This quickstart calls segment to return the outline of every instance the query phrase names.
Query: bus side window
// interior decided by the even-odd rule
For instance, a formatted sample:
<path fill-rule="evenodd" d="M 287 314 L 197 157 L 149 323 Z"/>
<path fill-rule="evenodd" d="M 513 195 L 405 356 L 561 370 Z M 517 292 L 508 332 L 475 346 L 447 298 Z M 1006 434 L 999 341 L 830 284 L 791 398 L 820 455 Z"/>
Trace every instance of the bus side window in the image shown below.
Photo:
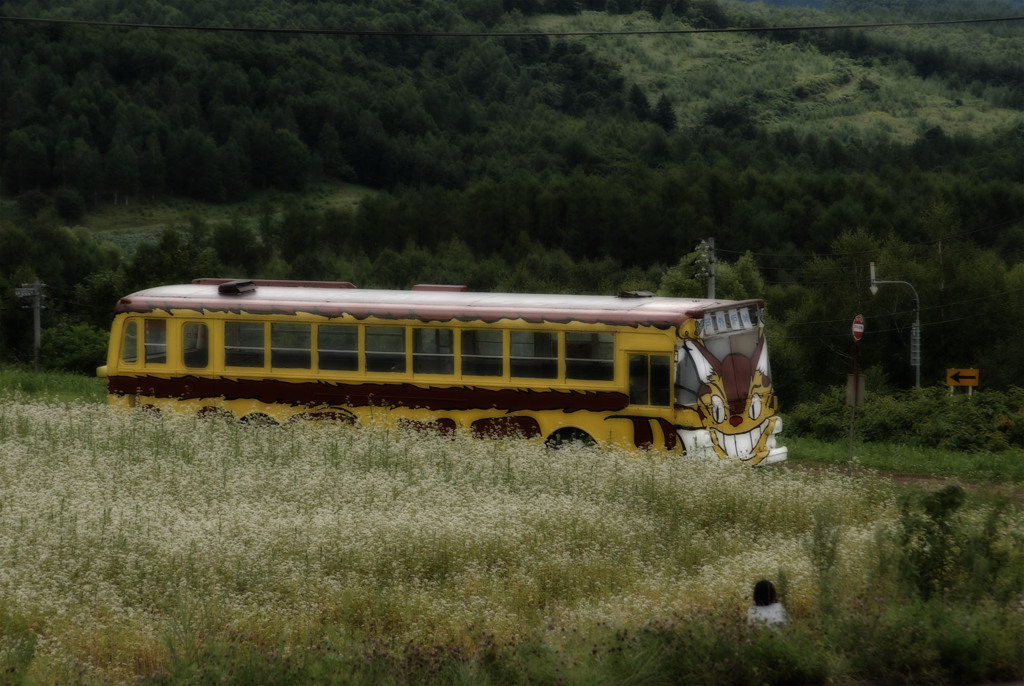
<path fill-rule="evenodd" d="M 353 325 L 319 325 L 317 329 L 317 341 L 318 369 L 323 370 L 352 371 L 358 370 L 358 327 Z"/>
<path fill-rule="evenodd" d="M 612 333 L 599 333 L 567 332 L 565 335 L 566 379 L 591 380 L 612 380 L 614 376 L 614 339 Z"/>
<path fill-rule="evenodd" d="M 166 336 L 167 322 L 163 319 L 144 319 L 144 336 L 145 364 L 165 364 L 167 361 L 167 340 Z"/>
<path fill-rule="evenodd" d="M 557 378 L 558 372 L 558 361 L 557 334 L 549 332 L 511 331 L 511 338 L 510 372 L 513 377 L 539 378 Z"/>
<path fill-rule="evenodd" d="M 183 361 L 185 366 L 189 368 L 208 368 L 209 360 L 208 329 L 206 324 L 193 322 L 186 322 L 183 327 L 182 339 Z"/>
<path fill-rule="evenodd" d="M 477 376 L 502 376 L 504 372 L 503 367 L 504 356 L 503 345 L 503 330 L 463 330 L 461 334 L 461 354 L 462 374 Z"/>
<path fill-rule="evenodd" d="M 666 355 L 631 354 L 629 358 L 629 391 L 631 404 L 664 406 L 671 405 L 671 388 L 670 384 L 671 370 L 671 357 Z"/>
<path fill-rule="evenodd" d="M 368 326 L 365 330 L 365 342 L 366 372 L 406 372 L 405 341 L 405 327 L 378 326 Z"/>
<path fill-rule="evenodd" d="M 454 357 L 453 334 L 452 329 L 438 328 L 413 329 L 413 373 L 454 374 Z"/>
<path fill-rule="evenodd" d="M 134 319 L 125 324 L 122 345 L 122 362 L 128 364 L 135 364 L 138 360 L 138 342 L 137 323 Z"/>
<path fill-rule="evenodd" d="M 241 367 L 263 367 L 265 358 L 264 326 L 263 322 L 225 322 L 224 327 L 225 336 L 224 353 L 226 366 Z"/>
<path fill-rule="evenodd" d="M 277 368 L 288 368 L 309 369 L 311 365 L 311 328 L 309 324 L 289 323 L 271 323 L 271 366 Z"/>

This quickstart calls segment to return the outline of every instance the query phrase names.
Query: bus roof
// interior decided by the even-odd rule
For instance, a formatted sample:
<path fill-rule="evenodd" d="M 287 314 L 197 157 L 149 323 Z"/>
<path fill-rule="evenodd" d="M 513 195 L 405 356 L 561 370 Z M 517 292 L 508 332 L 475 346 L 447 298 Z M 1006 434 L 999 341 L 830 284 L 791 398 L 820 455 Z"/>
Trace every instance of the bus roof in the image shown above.
<path fill-rule="evenodd" d="M 167 285 L 139 291 L 121 299 L 116 306 L 117 313 L 183 310 L 262 314 L 291 314 L 302 312 L 331 317 L 349 315 L 356 318 L 411 319 L 426 321 L 498 321 L 504 319 L 556 323 L 579 322 L 591 324 L 677 326 L 689 319 L 703 317 L 705 312 L 747 305 L 762 306 L 761 300 L 738 301 L 656 297 L 649 294 L 626 293 L 617 296 L 470 292 L 454 286 L 419 286 L 411 290 L 359 289 L 342 282 L 235 281 L 223 279 L 199 279 L 190 284 Z"/>

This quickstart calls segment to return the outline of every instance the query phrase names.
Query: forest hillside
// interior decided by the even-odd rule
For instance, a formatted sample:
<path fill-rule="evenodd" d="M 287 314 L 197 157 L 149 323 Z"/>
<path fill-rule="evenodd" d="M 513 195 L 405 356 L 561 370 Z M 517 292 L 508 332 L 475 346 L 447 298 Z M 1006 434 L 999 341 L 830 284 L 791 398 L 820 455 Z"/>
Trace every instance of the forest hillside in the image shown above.
<path fill-rule="evenodd" d="M 915 2 L 911 0 L 753 3 L 709 0 L 441 0 L 336 3 L 247 1 L 84 0 L 72 3 L 7 0 L 0 32 L 0 357 L 24 361 L 32 357 L 30 317 L 13 288 L 37 278 L 46 284 L 45 364 L 87 370 L 97 363 L 114 301 L 138 287 L 210 275 L 349 280 L 361 286 L 407 287 L 416 282 L 453 282 L 484 290 L 604 292 L 641 287 L 667 294 L 702 294 L 707 239 L 715 238 L 719 297 L 765 297 L 770 314 L 775 384 L 786 403 L 807 398 L 844 379 L 851 362 L 850 319 L 866 314 L 870 339 L 861 359 L 878 387 L 912 385 L 908 327 L 921 316 L 924 384 L 941 383 L 947 367 L 979 367 L 986 386 L 1021 385 L 1024 374 L 1018 339 L 1024 312 L 1024 20 L 1020 1 Z M 883 279 L 913 283 L 921 301 L 895 285 L 872 297 L 867 288 L 870 261 Z M 110 232 L 111 219 L 132 212 L 140 226 Z"/>

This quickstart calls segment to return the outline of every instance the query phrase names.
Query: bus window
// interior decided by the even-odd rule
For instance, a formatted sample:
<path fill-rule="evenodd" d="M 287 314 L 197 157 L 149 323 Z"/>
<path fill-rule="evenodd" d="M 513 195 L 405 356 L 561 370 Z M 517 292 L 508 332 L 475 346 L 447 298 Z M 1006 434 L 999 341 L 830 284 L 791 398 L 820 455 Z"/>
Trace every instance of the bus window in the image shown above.
<path fill-rule="evenodd" d="M 629 388 L 631 404 L 667 406 L 671 404 L 671 388 L 670 384 L 671 358 L 667 355 L 653 355 L 631 354 L 629 358 Z"/>
<path fill-rule="evenodd" d="M 614 376 L 614 354 L 613 335 L 609 333 L 566 332 L 565 336 L 566 378 L 584 380 L 612 380 Z"/>
<path fill-rule="evenodd" d="M 309 369 L 311 365 L 311 326 L 307 324 L 275 322 L 271 324 L 271 367 L 280 368 L 292 368 Z"/>
<path fill-rule="evenodd" d="M 353 325 L 319 325 L 317 331 L 318 369 L 323 370 L 352 371 L 358 370 L 358 327 Z"/>
<path fill-rule="evenodd" d="M 369 326 L 365 329 L 366 371 L 371 372 L 406 372 L 405 343 L 405 327 Z"/>
<path fill-rule="evenodd" d="M 144 322 L 144 338 L 145 360 L 145 364 L 165 364 L 167 360 L 166 320 L 162 319 L 146 319 Z"/>
<path fill-rule="evenodd" d="M 265 357 L 264 324 L 260 322 L 225 322 L 225 365 L 236 367 L 263 367 Z"/>
<path fill-rule="evenodd" d="M 122 344 L 122 362 L 128 364 L 133 364 L 137 362 L 138 358 L 138 345 L 137 322 L 131 319 L 125 326 Z"/>
<path fill-rule="evenodd" d="M 503 332 L 499 330 L 463 330 L 461 336 L 461 362 L 463 375 L 488 376 L 502 376 L 504 355 L 503 348 Z"/>
<path fill-rule="evenodd" d="M 453 333 L 451 329 L 437 328 L 413 329 L 413 373 L 453 374 L 454 368 Z"/>
<path fill-rule="evenodd" d="M 185 366 L 189 368 L 206 368 L 209 363 L 208 332 L 207 325 L 194 322 L 186 322 L 183 327 L 182 341 L 183 359 Z"/>
<path fill-rule="evenodd" d="M 558 373 L 557 335 L 551 332 L 511 331 L 511 340 L 510 371 L 513 377 L 541 378 L 556 378 Z"/>

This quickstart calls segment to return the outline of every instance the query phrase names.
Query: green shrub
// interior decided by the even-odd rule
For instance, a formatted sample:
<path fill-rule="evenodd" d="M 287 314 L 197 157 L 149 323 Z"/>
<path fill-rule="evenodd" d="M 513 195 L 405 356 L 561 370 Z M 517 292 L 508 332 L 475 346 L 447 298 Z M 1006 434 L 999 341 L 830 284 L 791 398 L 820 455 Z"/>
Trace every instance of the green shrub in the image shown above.
<path fill-rule="evenodd" d="M 785 415 L 786 432 L 799 436 L 805 435 L 829 441 L 841 439 L 849 430 L 849 410 L 845 406 L 845 391 L 835 388 L 824 392 L 815 403 L 805 403 L 798 405 Z"/>
<path fill-rule="evenodd" d="M 0 680 L 4 683 L 22 683 L 26 678 L 26 673 L 35 655 L 37 638 L 30 625 L 29 621 L 23 616 L 10 612 L 0 604 Z"/>
<path fill-rule="evenodd" d="M 963 552 L 963 534 L 954 516 L 964 502 L 965 492 L 959 486 L 951 485 L 935 492 L 926 494 L 915 493 L 901 498 L 897 544 L 901 552 L 900 561 L 901 577 L 926 600 L 936 593 L 951 589 L 960 584 L 959 576 L 963 570 L 959 562 Z"/>
<path fill-rule="evenodd" d="M 979 604 L 936 599 L 905 604 L 893 604 L 877 613 L 853 613 L 839 619 L 828 631 L 834 644 L 842 646 L 852 674 L 861 679 L 884 681 L 926 683 L 976 683 L 1019 679 L 1024 657 L 1024 621 L 1019 614 L 1000 612 L 990 600 Z"/>
<path fill-rule="evenodd" d="M 1024 447 L 1024 390 L 1015 387 L 1004 391 L 985 390 L 969 395 L 963 393 L 953 394 L 942 388 L 916 388 L 888 395 L 868 393 L 864 406 L 858 409 L 856 417 L 856 431 L 859 439 L 868 442 L 891 443 L 965 451 L 985 450 L 995 452 Z M 786 431 L 792 435 L 812 437 L 828 441 L 838 440 L 848 435 L 851 411 L 845 404 L 845 390 L 836 388 L 822 394 L 814 403 L 802 403 L 786 413 Z"/>
<path fill-rule="evenodd" d="M 68 225 L 75 225 L 81 223 L 86 211 L 86 202 L 77 190 L 69 188 L 60 188 L 54 195 L 54 206 L 58 216 Z"/>
<path fill-rule="evenodd" d="M 61 326 L 45 329 L 42 333 L 40 357 L 42 366 L 48 369 L 72 372 L 83 374 L 95 374 L 96 367 L 105 363 L 108 341 L 108 333 L 88 324 L 81 323 L 68 326 Z"/>

